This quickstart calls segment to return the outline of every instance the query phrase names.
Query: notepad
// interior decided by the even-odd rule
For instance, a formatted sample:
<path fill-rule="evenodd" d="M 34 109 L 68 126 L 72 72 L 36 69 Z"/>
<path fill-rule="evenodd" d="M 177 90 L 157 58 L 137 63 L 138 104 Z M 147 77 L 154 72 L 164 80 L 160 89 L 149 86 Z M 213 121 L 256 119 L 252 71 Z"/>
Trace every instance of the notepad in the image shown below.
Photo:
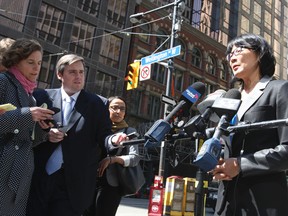
<path fill-rule="evenodd" d="M 8 104 L 4 104 L 0 105 L 0 109 L 2 110 L 9 111 L 17 109 L 15 108 L 17 107 L 13 105 L 10 103 L 6 103 Z"/>

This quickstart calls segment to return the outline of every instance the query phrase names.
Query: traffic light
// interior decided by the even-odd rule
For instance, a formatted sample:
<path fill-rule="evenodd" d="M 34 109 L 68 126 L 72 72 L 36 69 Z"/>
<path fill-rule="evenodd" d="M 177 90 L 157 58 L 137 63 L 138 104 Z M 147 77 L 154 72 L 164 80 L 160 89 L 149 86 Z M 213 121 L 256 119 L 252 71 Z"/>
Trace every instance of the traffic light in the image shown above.
<path fill-rule="evenodd" d="M 137 88 L 138 84 L 139 71 L 140 67 L 140 61 L 139 61 L 132 63 L 128 65 L 128 74 L 126 78 L 127 78 L 127 90 L 131 90 L 132 89 Z"/>

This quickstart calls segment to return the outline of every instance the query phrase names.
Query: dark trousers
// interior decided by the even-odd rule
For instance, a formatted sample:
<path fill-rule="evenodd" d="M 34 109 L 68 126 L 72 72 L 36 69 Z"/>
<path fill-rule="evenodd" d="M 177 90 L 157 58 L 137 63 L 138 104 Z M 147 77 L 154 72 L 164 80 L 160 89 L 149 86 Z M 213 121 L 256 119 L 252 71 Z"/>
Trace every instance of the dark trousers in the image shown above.
<path fill-rule="evenodd" d="M 94 201 L 89 208 L 90 209 L 87 209 L 83 215 L 84 216 L 115 216 L 121 200 L 121 197 L 119 187 L 113 187 L 109 185 L 105 177 L 102 177 L 97 183 L 97 187 Z"/>
<path fill-rule="evenodd" d="M 68 197 L 65 181 L 64 170 L 62 167 L 61 169 L 49 176 L 45 173 L 34 173 L 32 181 L 30 193 L 28 201 L 27 212 L 26 216 L 80 216 L 81 214 L 75 212 L 73 209 Z"/>

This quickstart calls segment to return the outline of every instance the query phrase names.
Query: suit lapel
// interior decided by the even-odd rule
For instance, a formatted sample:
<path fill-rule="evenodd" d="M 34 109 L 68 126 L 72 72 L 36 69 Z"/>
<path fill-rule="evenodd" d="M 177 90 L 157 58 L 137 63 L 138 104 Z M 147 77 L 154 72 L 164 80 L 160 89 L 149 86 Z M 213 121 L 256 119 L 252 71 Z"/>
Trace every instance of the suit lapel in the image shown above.
<path fill-rule="evenodd" d="M 57 123 L 57 125 L 63 125 L 62 116 L 62 98 L 60 89 L 54 89 L 50 90 L 47 90 L 48 94 L 49 94 L 50 98 L 52 101 L 53 107 L 59 108 L 61 111 L 57 113 L 53 116 L 53 118 Z"/>
<path fill-rule="evenodd" d="M 75 123 L 81 116 L 81 114 L 74 108 L 76 107 L 74 107 L 71 114 L 68 124 L 66 127 L 66 131 L 69 131 Z"/>
<path fill-rule="evenodd" d="M 249 108 L 256 102 L 263 93 L 263 91 L 271 79 L 272 78 L 270 78 L 266 76 L 259 81 L 251 93 L 243 100 L 242 101 L 241 105 L 237 113 L 238 119 L 241 120 L 244 115 Z"/>

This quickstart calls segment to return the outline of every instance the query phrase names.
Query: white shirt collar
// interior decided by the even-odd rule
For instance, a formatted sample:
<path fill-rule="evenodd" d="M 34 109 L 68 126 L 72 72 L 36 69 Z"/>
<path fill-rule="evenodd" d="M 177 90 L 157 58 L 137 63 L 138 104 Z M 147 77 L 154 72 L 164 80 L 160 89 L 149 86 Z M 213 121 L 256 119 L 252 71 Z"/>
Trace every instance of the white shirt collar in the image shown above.
<path fill-rule="evenodd" d="M 68 95 L 65 91 L 63 87 L 61 87 L 61 89 L 62 101 L 66 101 L 67 98 L 72 97 L 74 101 L 75 102 L 76 102 L 79 95 L 81 91 L 79 91 L 75 93 L 71 96 Z"/>

